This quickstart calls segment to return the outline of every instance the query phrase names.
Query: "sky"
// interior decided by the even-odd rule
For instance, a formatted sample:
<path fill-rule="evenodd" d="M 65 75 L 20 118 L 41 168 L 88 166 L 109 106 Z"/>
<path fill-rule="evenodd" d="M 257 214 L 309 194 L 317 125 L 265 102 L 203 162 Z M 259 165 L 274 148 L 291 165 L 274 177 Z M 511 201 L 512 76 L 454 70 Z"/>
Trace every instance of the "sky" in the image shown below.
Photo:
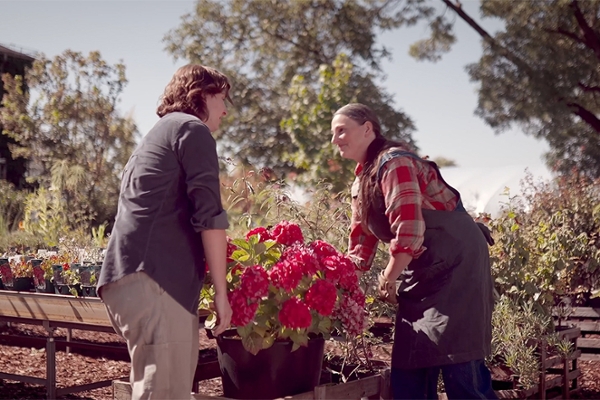
<path fill-rule="evenodd" d="M 108 63 L 125 62 L 129 82 L 123 93 L 119 108 L 125 114 L 131 112 L 142 135 L 146 133 L 158 119 L 155 112 L 159 96 L 177 68 L 185 64 L 185 60 L 175 61 L 164 49 L 163 37 L 172 29 L 178 26 L 183 15 L 192 11 L 196 1 L 173 0 L 165 1 L 131 0 L 110 1 L 0 0 L 0 43 L 29 52 L 40 52 L 51 58 L 67 49 L 86 53 L 97 49 Z M 409 44 L 428 35 L 423 26 L 400 29 L 378 36 L 379 43 L 391 49 L 392 59 L 382 63 L 386 79 L 380 83 L 394 98 L 396 108 L 401 109 L 414 120 L 417 129 L 413 136 L 422 153 L 433 158 L 440 156 L 454 160 L 459 166 L 471 169 L 508 167 L 520 170 L 543 168 L 542 154 L 549 149 L 546 143 L 525 135 L 518 127 L 498 135 L 474 114 L 477 104 L 477 85 L 469 81 L 465 66 L 478 60 L 482 52 L 479 36 L 458 17 L 455 26 L 457 41 L 452 50 L 436 63 L 416 61 L 408 55 Z M 463 8 L 473 17 L 479 18 L 478 0 L 462 0 Z M 482 20 L 482 25 L 492 32 L 500 27 L 497 21 Z"/>

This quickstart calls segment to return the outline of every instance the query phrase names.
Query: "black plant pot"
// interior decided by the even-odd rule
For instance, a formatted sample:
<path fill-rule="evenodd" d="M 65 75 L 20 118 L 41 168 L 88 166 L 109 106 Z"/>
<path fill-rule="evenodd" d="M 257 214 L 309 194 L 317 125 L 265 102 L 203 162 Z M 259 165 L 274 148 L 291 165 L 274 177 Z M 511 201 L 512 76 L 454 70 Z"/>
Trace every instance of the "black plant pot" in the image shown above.
<path fill-rule="evenodd" d="M 17 277 L 19 278 L 14 278 L 13 285 L 10 289 L 14 291 L 19 291 L 28 292 L 34 289 L 33 278 L 27 277 Z"/>
<path fill-rule="evenodd" d="M 97 297 L 96 287 L 94 286 L 82 286 L 81 288 L 83 296 L 84 297 Z"/>
<path fill-rule="evenodd" d="M 54 285 L 55 289 L 55 293 L 57 294 L 68 295 L 73 295 L 73 294 L 70 289 L 75 289 L 77 296 L 81 297 L 83 293 L 81 288 L 79 284 L 73 285 L 60 284 L 56 284 Z"/>
<path fill-rule="evenodd" d="M 217 339 L 218 358 L 221 371 L 224 397 L 239 399 L 270 399 L 283 397 L 311 391 L 319 384 L 324 352 L 324 338 L 314 338 L 308 341 L 308 347 L 301 347 L 292 353 L 293 342 L 289 341 L 276 341 L 272 347 L 260 351 L 254 356 L 244 348 L 240 339 L 220 335 Z"/>

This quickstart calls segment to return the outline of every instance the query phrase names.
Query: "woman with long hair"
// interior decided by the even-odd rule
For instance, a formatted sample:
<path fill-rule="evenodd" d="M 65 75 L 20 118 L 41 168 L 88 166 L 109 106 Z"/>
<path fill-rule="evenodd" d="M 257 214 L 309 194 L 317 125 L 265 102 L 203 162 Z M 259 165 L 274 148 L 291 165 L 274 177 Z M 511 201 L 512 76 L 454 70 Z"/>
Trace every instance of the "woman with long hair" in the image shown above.
<path fill-rule="evenodd" d="M 338 147 L 341 156 L 357 162 L 356 179 L 352 187 L 352 214 L 348 253 L 355 261 L 358 271 L 370 269 L 379 240 L 389 243 L 389 261 L 379 276 L 379 291 L 382 298 L 397 305 L 392 361 L 391 386 L 394 399 L 437 399 L 437 382 L 441 370 L 449 399 L 497 399 L 491 385 L 491 376 L 483 360 L 491 351 L 491 315 L 493 307 L 493 294 L 488 245 L 494 243 L 486 227 L 477 224 L 465 210 L 458 192 L 444 181 L 436 164 L 418 157 L 406 144 L 389 140 L 383 136 L 378 118 L 370 108 L 362 104 L 348 104 L 335 112 L 331 125 L 333 144 Z"/>

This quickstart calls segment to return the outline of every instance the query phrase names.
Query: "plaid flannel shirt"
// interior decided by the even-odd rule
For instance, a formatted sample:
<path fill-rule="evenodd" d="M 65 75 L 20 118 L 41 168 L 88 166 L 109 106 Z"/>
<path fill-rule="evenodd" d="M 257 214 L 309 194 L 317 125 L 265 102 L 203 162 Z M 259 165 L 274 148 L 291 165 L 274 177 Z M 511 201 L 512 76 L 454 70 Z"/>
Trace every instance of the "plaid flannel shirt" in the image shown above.
<path fill-rule="evenodd" d="M 402 253 L 408 253 L 414 258 L 418 258 L 426 249 L 423 245 L 425 225 L 421 209 L 453 211 L 458 203 L 458 198 L 439 177 L 435 169 L 427 163 L 405 156 L 391 158 L 381 169 L 380 187 L 383 194 L 386 208 L 385 213 L 390 223 L 392 232 L 396 232 L 396 237 L 390 242 L 389 251 L 391 255 Z M 348 255 L 354 259 L 358 269 L 365 271 L 371 267 L 377 248 L 378 240 L 371 232 L 363 228 L 357 212 L 357 199 L 352 199 L 352 215 L 348 251 Z M 357 176 L 355 186 L 363 166 L 358 164 L 355 172 Z"/>

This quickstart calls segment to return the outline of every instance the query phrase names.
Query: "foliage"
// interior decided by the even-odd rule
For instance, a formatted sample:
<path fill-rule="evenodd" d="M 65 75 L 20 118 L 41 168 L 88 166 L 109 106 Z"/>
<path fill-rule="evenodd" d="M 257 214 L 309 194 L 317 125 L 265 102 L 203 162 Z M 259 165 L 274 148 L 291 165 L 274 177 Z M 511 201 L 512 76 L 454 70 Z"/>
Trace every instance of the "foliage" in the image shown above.
<path fill-rule="evenodd" d="M 0 236 L 3 236 L 19 228 L 19 223 L 23 220 L 24 210 L 24 204 L 27 191 L 17 190 L 14 185 L 4 180 L 0 180 Z"/>
<path fill-rule="evenodd" d="M 467 66 L 472 80 L 480 84 L 477 114 L 500 133 L 515 125 L 522 127 L 527 134 L 546 139 L 552 151 L 547 156 L 550 166 L 568 174 L 574 166 L 590 177 L 600 177 L 600 105 L 598 98 L 600 79 L 597 68 L 600 57 L 600 21 L 596 17 L 600 11 L 600 0 L 560 0 L 538 1 L 482 0 L 480 10 L 483 17 L 498 20 L 504 27 L 492 36 L 466 13 L 458 1 L 442 0 L 483 38 L 483 55 L 477 63 Z M 427 45 L 411 53 L 420 59 L 438 60 L 441 52 L 449 50 L 452 36 L 452 23 L 448 14 L 441 14 L 439 22 L 430 24 L 432 33 Z"/>
<path fill-rule="evenodd" d="M 11 255 L 27 253 L 27 249 L 32 249 L 47 248 L 43 238 L 40 234 L 27 232 L 23 230 L 18 230 L 7 233 L 6 235 L 0 236 L 0 252 Z"/>
<path fill-rule="evenodd" d="M 56 190 L 48 190 L 41 188 L 28 196 L 25 203 L 25 215 L 23 227 L 28 233 L 35 233 L 41 236 L 46 244 L 50 246 L 56 246 L 60 237 L 66 233 L 68 229 L 68 221 L 66 204 L 61 200 L 60 195 Z"/>
<path fill-rule="evenodd" d="M 107 246 L 108 238 L 105 232 L 108 225 L 108 224 L 109 223 L 105 222 L 96 227 L 92 227 L 92 238 L 95 245 L 99 248 L 104 248 Z"/>
<path fill-rule="evenodd" d="M 125 66 L 121 63 L 111 65 L 102 59 L 100 53 L 92 52 L 87 56 L 68 50 L 52 59 L 40 55 L 26 75 L 26 81 L 20 76 L 4 75 L 5 93 L 0 110 L 0 123 L 3 127 L 3 133 L 17 142 L 11 148 L 12 157 L 23 157 L 29 160 L 28 180 L 45 189 L 55 188 L 67 204 L 74 217 L 69 219 L 68 224 L 88 223 L 93 220 L 112 220 L 116 211 L 119 186 L 119 175 L 135 145 L 136 128 L 131 118 L 119 116 L 117 105 L 127 81 L 125 77 Z"/>
<path fill-rule="evenodd" d="M 355 162 L 339 159 L 330 141 L 330 126 L 333 113 L 339 108 L 347 103 L 356 102 L 358 90 L 349 86 L 353 70 L 353 66 L 345 55 L 341 55 L 336 58 L 332 66 L 322 65 L 319 70 L 320 77 L 319 81 L 320 87 L 318 94 L 313 94 L 310 83 L 305 83 L 305 78 L 301 75 L 294 76 L 289 91 L 291 98 L 290 117 L 281 121 L 281 128 L 290 134 L 295 151 L 283 153 L 299 171 L 309 173 L 302 174 L 299 181 L 308 185 L 317 180 L 324 180 L 333 184 L 336 191 L 342 190 L 348 186 L 353 176 Z"/>
<path fill-rule="evenodd" d="M 10 267 L 12 271 L 14 278 L 33 278 L 33 267 L 30 261 L 26 260 L 25 257 L 22 257 L 17 259 L 12 259 L 10 262 Z"/>
<path fill-rule="evenodd" d="M 242 162 L 263 167 L 268 166 L 279 173 L 305 172 L 301 158 L 308 158 L 279 123 L 295 116 L 289 113 L 293 100 L 288 99 L 288 91 L 295 77 L 302 77 L 302 86 L 307 90 L 302 96 L 307 103 L 318 98 L 321 77 L 317 72 L 321 66 L 332 66 L 339 54 L 346 54 L 349 62 L 355 66 L 350 84 L 352 91 L 358 93 L 357 100 L 372 106 L 379 115 L 388 138 L 405 138 L 409 143 L 413 124 L 404 114 L 393 107 L 391 97 L 375 84 L 375 78 L 381 78 L 380 62 L 389 55 L 388 50 L 376 44 L 376 34 L 405 25 L 411 25 L 431 13 L 432 9 L 418 2 L 410 7 L 402 7 L 399 1 L 375 0 L 366 1 L 344 0 L 330 0 L 269 2 L 262 0 L 198 0 L 194 11 L 182 17 L 180 25 L 165 37 L 167 51 L 177 59 L 181 58 L 215 67 L 229 76 L 233 84 L 231 94 L 236 106 L 218 134 L 226 151 L 240 157 Z M 327 145 L 329 128 L 327 123 L 314 146 Z M 297 171 L 296 162 L 302 167 Z"/>
<path fill-rule="evenodd" d="M 530 176 L 525 183 L 526 197 L 520 201 L 510 197 L 505 214 L 490 223 L 494 233 L 496 245 L 492 247 L 491 254 L 496 287 L 499 292 L 521 300 L 532 300 L 547 308 L 553 306 L 556 300 L 565 295 L 588 296 L 590 292 L 600 286 L 600 204 L 598 200 L 599 183 L 581 177 L 574 176 L 561 178 L 549 183 L 534 183 Z"/>
<path fill-rule="evenodd" d="M 236 327 L 245 349 L 254 354 L 273 345 L 276 340 L 290 340 L 294 343 L 293 350 L 307 345 L 309 338 L 315 335 L 327 338 L 334 330 L 349 338 L 359 336 L 365 329 L 364 297 L 352 261 L 338 252 L 332 245 L 320 240 L 305 243 L 304 236 L 298 225 L 282 221 L 269 230 L 262 226 L 248 231 L 245 239 L 232 239 L 228 253 L 229 260 L 228 265 L 229 299 L 233 309 L 232 324 Z M 213 291 L 210 280 L 202 290 L 201 305 L 209 310 Z M 207 319 L 208 323 L 216 321 L 216 314 Z"/>
<path fill-rule="evenodd" d="M 241 166 L 222 177 L 224 205 L 228 213 L 231 225 L 229 231 L 231 236 L 241 236 L 249 229 L 259 226 L 272 226 L 283 220 L 295 221 L 310 240 L 323 239 L 341 251 L 346 253 L 351 213 L 349 195 L 345 192 L 336 193 L 330 183 L 316 182 L 313 186 L 302 191 L 294 191 L 293 187 L 277 180 L 272 172 L 265 169 L 255 171 L 248 167 Z M 361 276 L 361 285 L 365 291 L 367 308 L 371 319 L 383 316 L 391 317 L 395 316 L 395 308 L 387 302 L 380 301 L 375 289 L 379 272 L 386 265 L 389 255 L 384 245 L 380 243 L 372 269 Z M 356 349 L 350 349 L 352 353 Z"/>
<path fill-rule="evenodd" d="M 551 317 L 545 316 L 536 311 L 532 304 L 522 304 L 503 295 L 496 303 L 492 316 L 492 353 L 489 360 L 491 364 L 501 363 L 511 369 L 513 373 L 519 376 L 519 383 L 527 388 L 538 382 L 540 365 L 536 346 L 542 338 L 551 333 L 552 323 Z"/>

